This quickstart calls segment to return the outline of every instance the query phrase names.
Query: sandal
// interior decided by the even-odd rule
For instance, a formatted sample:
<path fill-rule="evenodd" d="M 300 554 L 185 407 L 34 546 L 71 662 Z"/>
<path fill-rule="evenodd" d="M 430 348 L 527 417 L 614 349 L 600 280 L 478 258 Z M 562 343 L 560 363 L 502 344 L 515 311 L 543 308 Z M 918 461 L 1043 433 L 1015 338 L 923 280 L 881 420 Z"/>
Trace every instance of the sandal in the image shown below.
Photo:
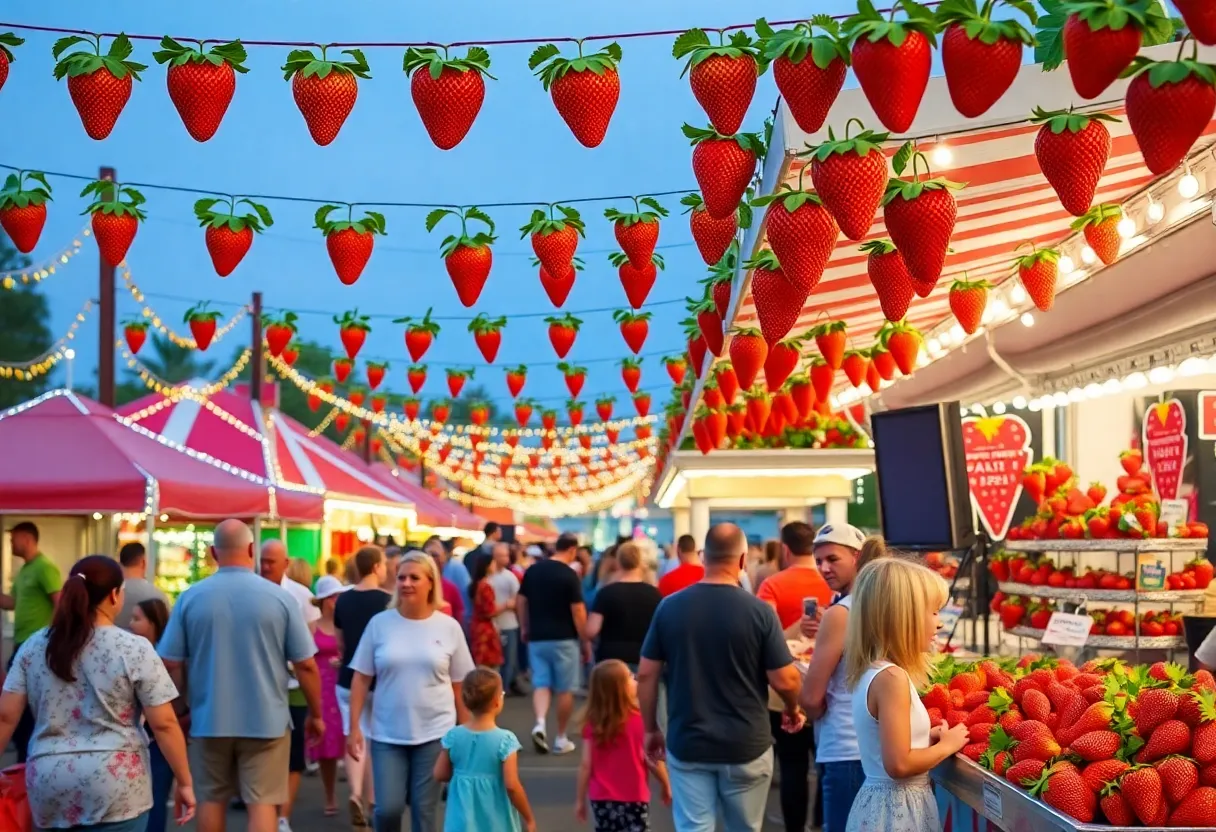
<path fill-rule="evenodd" d="M 364 828 L 370 826 L 367 816 L 360 800 L 352 796 L 349 801 L 349 808 L 352 826 Z"/>
<path fill-rule="evenodd" d="M 326 805 L 323 811 L 323 816 L 328 818 L 335 817 L 338 812 L 337 805 L 335 804 Z"/>

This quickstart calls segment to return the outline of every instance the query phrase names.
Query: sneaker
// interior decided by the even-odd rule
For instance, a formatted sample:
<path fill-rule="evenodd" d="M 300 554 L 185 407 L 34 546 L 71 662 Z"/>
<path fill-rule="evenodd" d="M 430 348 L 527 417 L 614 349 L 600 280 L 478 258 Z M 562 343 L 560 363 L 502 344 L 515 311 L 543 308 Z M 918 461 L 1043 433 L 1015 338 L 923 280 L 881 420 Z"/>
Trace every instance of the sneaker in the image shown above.
<path fill-rule="evenodd" d="M 539 725 L 532 730 L 531 737 L 536 751 L 541 754 L 547 754 L 550 750 L 547 740 L 545 730 L 543 726 Z"/>
<path fill-rule="evenodd" d="M 279 817 L 278 820 L 278 832 L 293 832 L 289 822 L 287 818 Z"/>
<path fill-rule="evenodd" d="M 572 741 L 566 737 L 562 736 L 555 741 L 552 748 L 552 753 L 556 755 L 563 755 L 575 751 L 576 747 Z"/>

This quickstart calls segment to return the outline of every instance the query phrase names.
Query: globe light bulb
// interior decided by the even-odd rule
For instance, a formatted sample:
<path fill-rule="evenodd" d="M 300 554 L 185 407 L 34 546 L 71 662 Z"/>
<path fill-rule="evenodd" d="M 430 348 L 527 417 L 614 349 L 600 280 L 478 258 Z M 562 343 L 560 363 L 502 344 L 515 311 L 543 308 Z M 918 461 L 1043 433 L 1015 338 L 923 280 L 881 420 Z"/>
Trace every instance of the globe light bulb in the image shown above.
<path fill-rule="evenodd" d="M 1061 273 L 1068 274 L 1075 270 L 1076 266 L 1072 258 L 1068 256 L 1062 256 L 1059 261 L 1059 269 Z"/>
<path fill-rule="evenodd" d="M 1188 168 L 1186 174 L 1179 180 L 1178 187 L 1179 194 L 1186 199 L 1191 199 L 1197 195 L 1199 191 L 1199 181 Z"/>
<path fill-rule="evenodd" d="M 945 167 L 951 165 L 954 158 L 953 153 L 949 146 L 945 144 L 938 144 L 932 152 L 931 158 L 934 165 L 940 167 Z"/>
<path fill-rule="evenodd" d="M 1035 324 L 1035 319 L 1032 313 L 1028 311 L 1022 314 L 1020 320 L 1023 326 L 1027 327 L 1031 327 Z"/>
<path fill-rule="evenodd" d="M 1094 263 L 1097 259 L 1096 254 L 1089 246 L 1084 246 L 1081 253 L 1083 262 L 1090 264 Z"/>
<path fill-rule="evenodd" d="M 1124 216 L 1117 224 L 1117 230 L 1120 236 L 1124 239 L 1129 239 L 1135 235 L 1136 231 L 1136 225 L 1134 220 L 1128 216 Z"/>
<path fill-rule="evenodd" d="M 1147 218 L 1152 223 L 1156 223 L 1163 219 L 1165 214 L 1165 209 L 1163 204 L 1155 200 L 1151 200 L 1147 212 Z"/>

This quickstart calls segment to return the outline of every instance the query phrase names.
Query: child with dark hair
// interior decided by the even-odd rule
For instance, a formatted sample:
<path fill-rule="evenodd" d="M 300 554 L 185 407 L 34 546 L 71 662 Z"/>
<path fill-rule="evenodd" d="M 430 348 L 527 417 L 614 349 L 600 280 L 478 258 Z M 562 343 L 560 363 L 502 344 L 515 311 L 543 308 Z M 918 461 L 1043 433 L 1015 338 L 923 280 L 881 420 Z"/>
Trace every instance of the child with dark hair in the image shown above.
<path fill-rule="evenodd" d="M 515 734 L 496 725 L 496 718 L 503 708 L 504 696 L 502 680 L 498 673 L 488 668 L 478 667 L 465 677 L 461 686 L 461 699 L 472 715 L 468 723 L 453 728 L 442 738 L 442 750 L 434 768 L 434 777 L 438 782 L 449 783 L 444 832 L 464 832 L 474 828 L 480 832 L 535 832 L 536 824 L 524 789 L 519 777 L 517 756 L 521 746 Z"/>

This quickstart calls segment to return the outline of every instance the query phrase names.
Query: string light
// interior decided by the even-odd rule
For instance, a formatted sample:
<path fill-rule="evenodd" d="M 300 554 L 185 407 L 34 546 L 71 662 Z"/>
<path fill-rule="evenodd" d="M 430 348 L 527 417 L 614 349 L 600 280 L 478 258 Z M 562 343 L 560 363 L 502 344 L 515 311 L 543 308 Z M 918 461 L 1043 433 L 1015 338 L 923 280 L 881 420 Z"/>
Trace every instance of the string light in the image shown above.
<path fill-rule="evenodd" d="M 1184 176 L 1179 179 L 1178 186 L 1178 193 L 1185 199 L 1191 199 L 1198 194 L 1200 187 L 1198 179 L 1193 173 L 1189 164 L 1186 166 Z"/>
<path fill-rule="evenodd" d="M 314 428 L 307 434 L 309 438 L 315 438 L 323 433 L 336 418 L 340 411 L 336 408 L 331 408 L 326 417 Z"/>
<path fill-rule="evenodd" d="M 80 252 L 83 244 L 79 237 L 87 237 L 91 235 L 91 229 L 86 225 L 71 243 L 50 258 L 37 265 L 24 267 L 19 269 L 0 271 L 0 288 L 7 290 L 13 290 L 19 285 L 25 285 L 36 284 L 55 274 L 60 267 L 65 265 Z"/>
<path fill-rule="evenodd" d="M 118 340 L 115 345 L 120 349 L 128 367 L 136 371 L 140 378 L 147 387 L 160 395 L 171 398 L 176 394 L 182 397 L 206 399 L 228 387 L 238 378 L 250 361 L 252 353 L 249 348 L 245 348 L 234 364 L 214 382 L 199 388 L 185 384 L 169 382 L 158 377 L 144 365 L 123 346 L 124 341 Z"/>
<path fill-rule="evenodd" d="M 92 309 L 93 302 L 88 299 L 74 318 L 66 333 L 61 337 L 45 352 L 36 358 L 22 362 L 0 362 L 0 379 L 20 381 L 28 381 L 46 375 L 62 360 L 68 357 L 69 345 L 74 338 L 78 329 Z"/>
<path fill-rule="evenodd" d="M 149 321 L 150 325 L 179 347 L 186 349 L 197 349 L 197 342 L 191 337 L 181 336 L 165 325 L 160 315 L 151 307 L 145 304 L 145 296 L 133 280 L 129 269 L 124 261 L 121 274 L 126 287 L 135 301 L 142 305 L 141 315 Z M 217 343 L 242 321 L 249 312 L 249 306 L 241 306 L 236 313 L 217 329 L 209 345 Z"/>

